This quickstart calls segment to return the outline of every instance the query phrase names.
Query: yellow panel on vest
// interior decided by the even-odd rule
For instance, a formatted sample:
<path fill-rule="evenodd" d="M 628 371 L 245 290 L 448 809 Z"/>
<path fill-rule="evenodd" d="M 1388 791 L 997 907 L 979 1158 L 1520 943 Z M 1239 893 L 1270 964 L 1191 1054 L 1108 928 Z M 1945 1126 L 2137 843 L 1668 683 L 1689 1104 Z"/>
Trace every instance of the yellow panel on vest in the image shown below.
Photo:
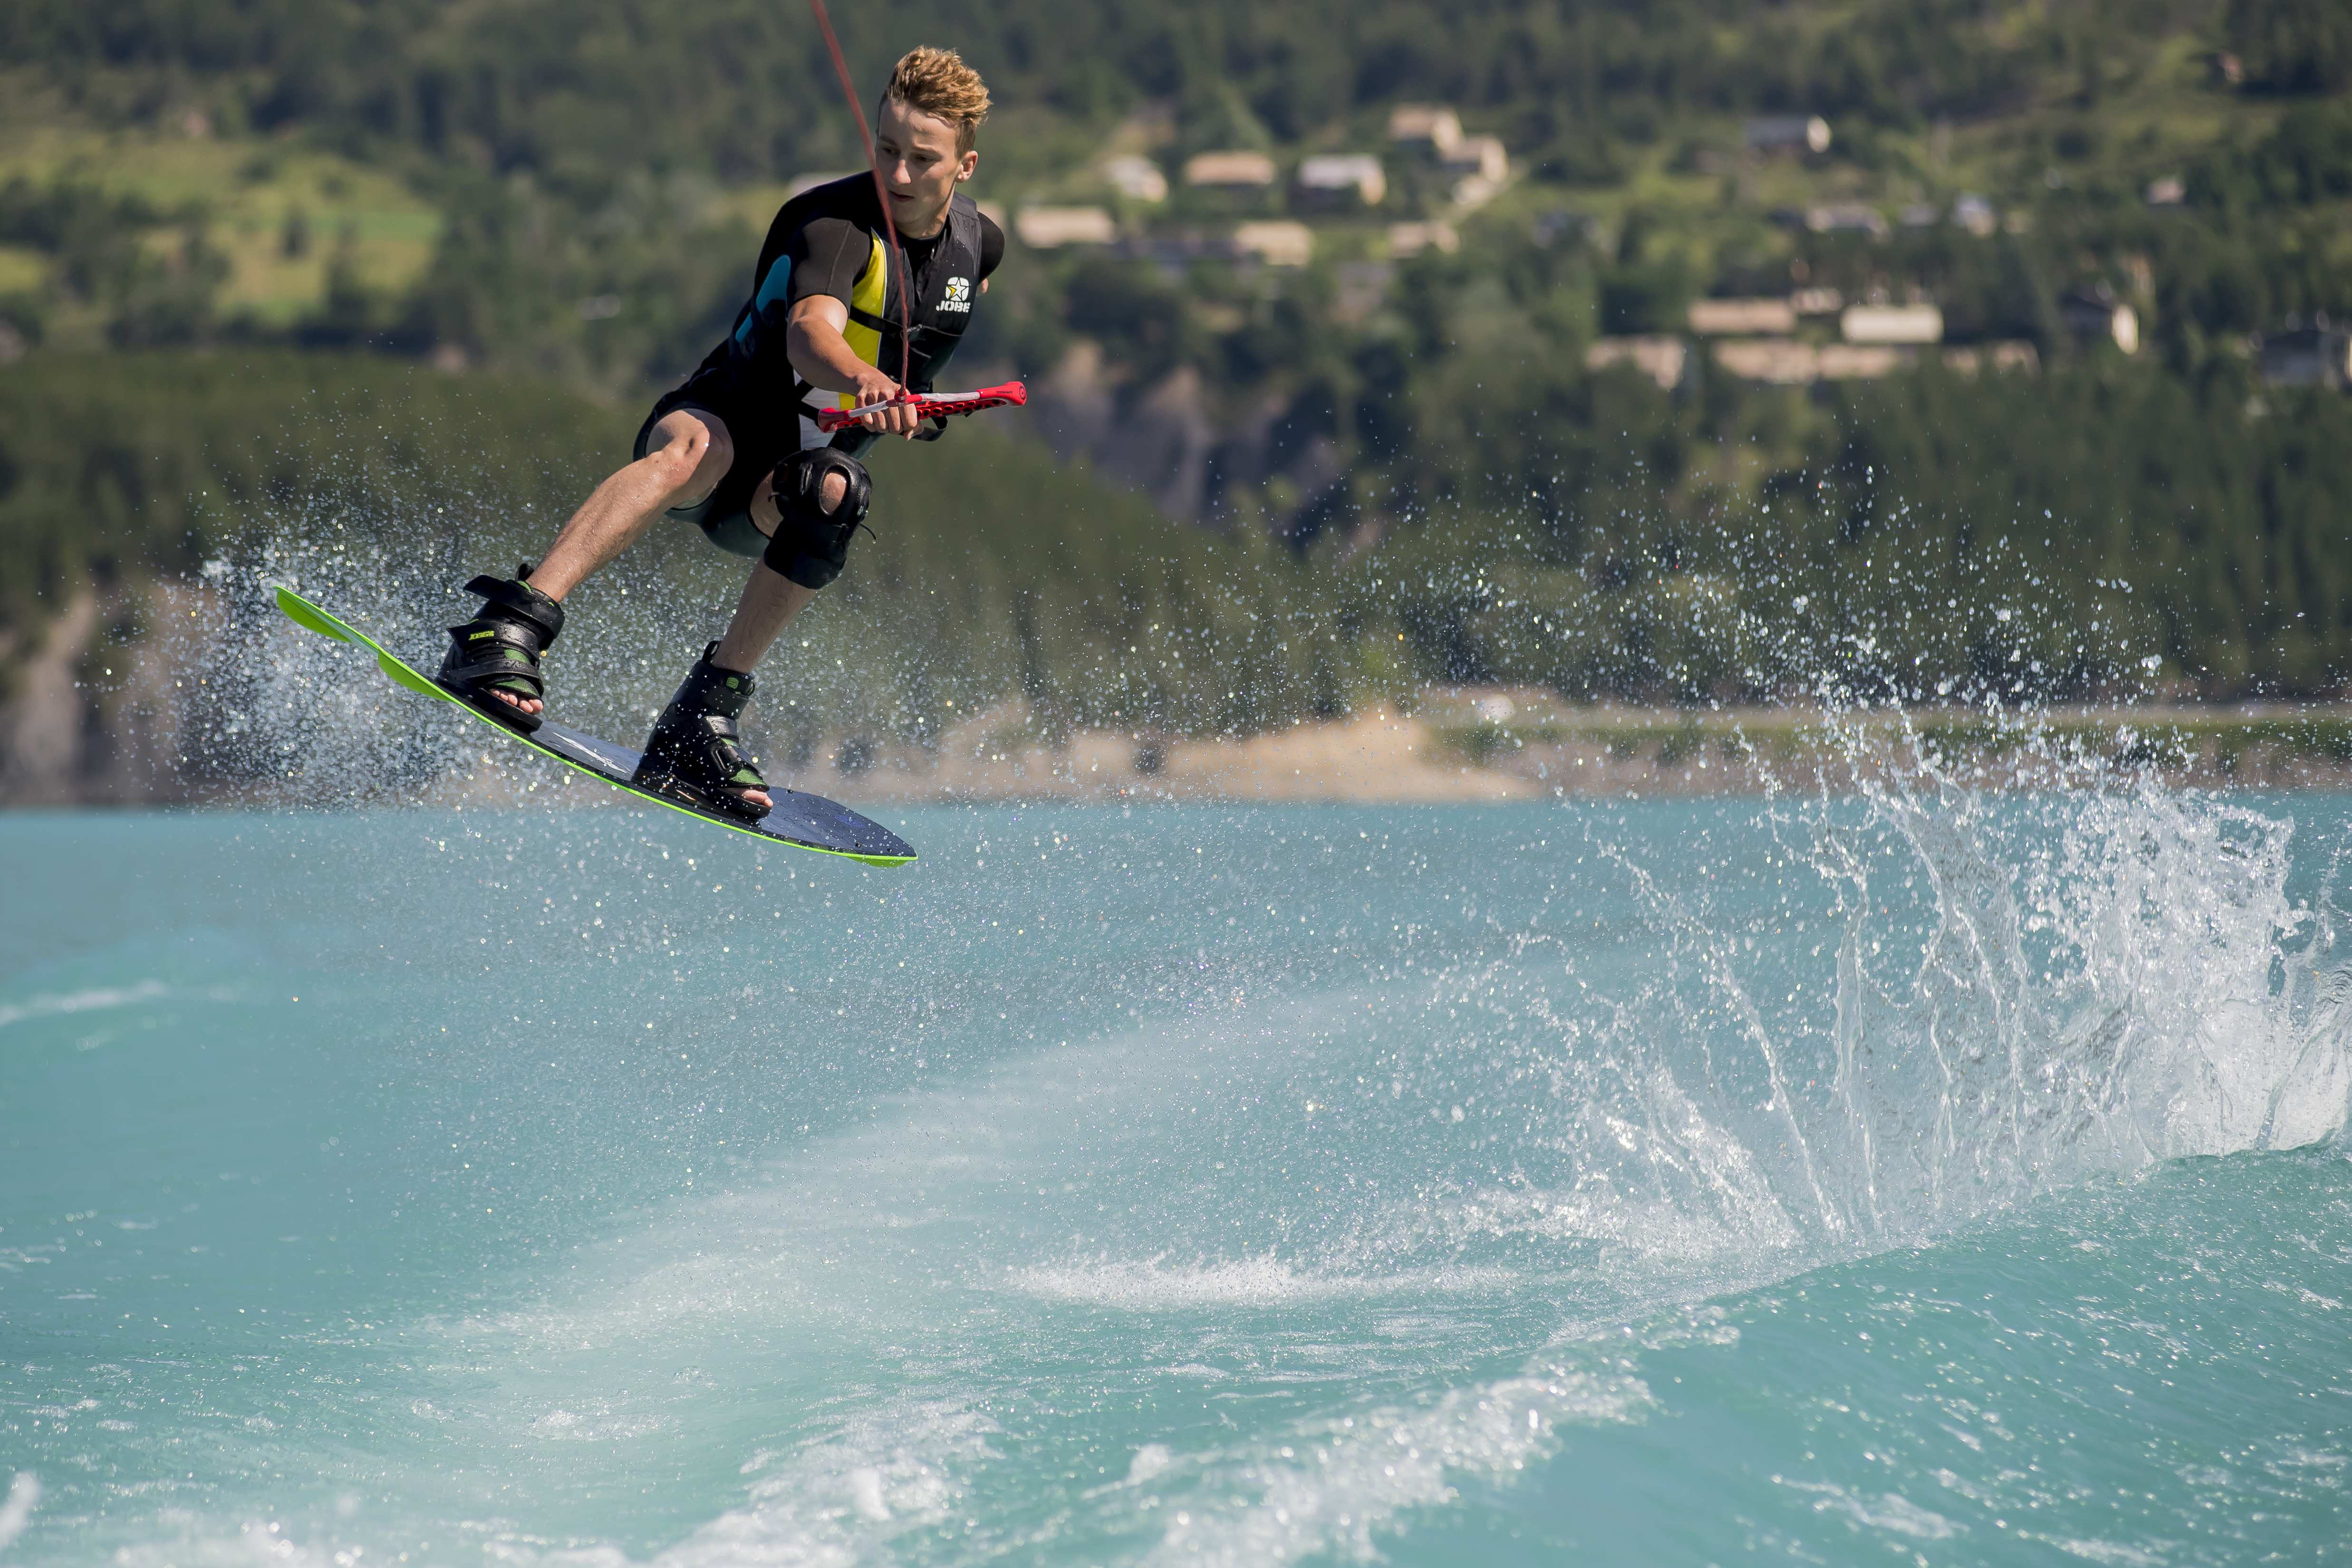
<path fill-rule="evenodd" d="M 888 275 L 886 244 L 880 235 L 872 235 L 872 247 L 867 265 L 853 286 L 852 307 L 879 319 L 885 317 Z M 881 342 L 880 334 L 852 320 L 845 324 L 842 335 L 852 350 L 864 362 L 877 366 Z M 857 407 L 856 393 L 840 393 L 837 406 L 845 410 Z"/>

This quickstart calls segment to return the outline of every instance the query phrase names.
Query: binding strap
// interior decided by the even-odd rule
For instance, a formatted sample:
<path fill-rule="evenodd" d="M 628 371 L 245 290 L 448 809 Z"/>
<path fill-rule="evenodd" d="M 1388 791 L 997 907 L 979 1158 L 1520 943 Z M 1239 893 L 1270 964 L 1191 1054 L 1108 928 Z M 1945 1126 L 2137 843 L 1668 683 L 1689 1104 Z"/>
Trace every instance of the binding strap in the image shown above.
<path fill-rule="evenodd" d="M 466 584 L 464 591 L 474 594 L 527 622 L 542 632 L 540 648 L 550 647 L 560 632 L 565 619 L 562 604 L 526 583 L 531 563 L 520 563 L 516 579 L 500 580 L 479 574 Z"/>

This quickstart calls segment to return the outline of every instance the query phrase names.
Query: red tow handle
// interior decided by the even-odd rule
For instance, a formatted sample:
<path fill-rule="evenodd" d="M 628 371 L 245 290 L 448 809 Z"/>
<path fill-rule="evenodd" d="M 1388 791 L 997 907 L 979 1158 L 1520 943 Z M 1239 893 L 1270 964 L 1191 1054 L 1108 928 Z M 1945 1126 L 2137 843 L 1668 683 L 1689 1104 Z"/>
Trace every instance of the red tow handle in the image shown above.
<path fill-rule="evenodd" d="M 820 431 L 830 434 L 857 423 L 866 414 L 888 407 L 911 406 L 923 417 L 971 414 L 985 409 L 1026 405 L 1026 385 L 1017 381 L 970 392 L 940 395 L 908 394 L 888 402 L 855 409 L 832 409 L 820 411 L 815 418 Z"/>

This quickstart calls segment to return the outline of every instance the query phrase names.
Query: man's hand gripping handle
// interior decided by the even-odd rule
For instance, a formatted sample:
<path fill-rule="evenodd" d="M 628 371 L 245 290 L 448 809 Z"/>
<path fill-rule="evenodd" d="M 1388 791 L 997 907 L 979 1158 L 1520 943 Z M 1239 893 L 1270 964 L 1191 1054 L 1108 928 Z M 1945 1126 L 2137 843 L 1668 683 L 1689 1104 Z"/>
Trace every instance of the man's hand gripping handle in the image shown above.
<path fill-rule="evenodd" d="M 863 423 L 881 407 L 912 407 L 922 419 L 968 414 L 990 408 L 1026 405 L 1025 384 L 1015 381 L 970 392 L 932 396 L 908 393 L 887 403 L 869 405 L 860 409 L 821 410 L 815 417 L 820 430 L 827 434 Z"/>

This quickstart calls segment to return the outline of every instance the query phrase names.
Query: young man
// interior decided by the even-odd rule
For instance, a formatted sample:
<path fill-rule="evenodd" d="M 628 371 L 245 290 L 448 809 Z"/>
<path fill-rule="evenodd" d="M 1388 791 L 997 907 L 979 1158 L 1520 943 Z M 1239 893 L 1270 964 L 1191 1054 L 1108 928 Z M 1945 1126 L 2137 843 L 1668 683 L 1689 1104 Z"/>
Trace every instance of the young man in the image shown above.
<path fill-rule="evenodd" d="M 975 134 L 990 106 L 985 84 L 953 52 L 918 47 L 899 60 L 879 106 L 874 157 L 904 256 L 891 255 L 874 177 L 859 172 L 791 199 L 774 218 L 734 329 L 685 383 L 658 400 L 636 439 L 635 460 L 602 483 L 564 526 L 535 573 L 526 565 L 513 580 L 477 577 L 466 588 L 487 600 L 477 619 L 456 628 L 438 679 L 484 712 L 527 734 L 540 726 L 545 687 L 539 659 L 562 629 L 563 599 L 665 514 L 696 523 L 719 548 L 758 559 L 725 636 L 709 645 L 655 725 L 635 779 L 640 786 L 756 821 L 772 804 L 761 777 L 741 749 L 738 720 L 753 691 L 752 668 L 785 626 L 842 570 L 849 539 L 869 509 L 870 480 L 858 458 L 884 434 L 934 440 L 945 426 L 900 403 L 902 288 L 912 327 L 906 390 L 928 393 L 945 367 L 1003 249 L 1003 233 L 957 189 L 976 169 Z M 829 406 L 873 409 L 856 425 L 827 437 L 813 415 Z"/>

